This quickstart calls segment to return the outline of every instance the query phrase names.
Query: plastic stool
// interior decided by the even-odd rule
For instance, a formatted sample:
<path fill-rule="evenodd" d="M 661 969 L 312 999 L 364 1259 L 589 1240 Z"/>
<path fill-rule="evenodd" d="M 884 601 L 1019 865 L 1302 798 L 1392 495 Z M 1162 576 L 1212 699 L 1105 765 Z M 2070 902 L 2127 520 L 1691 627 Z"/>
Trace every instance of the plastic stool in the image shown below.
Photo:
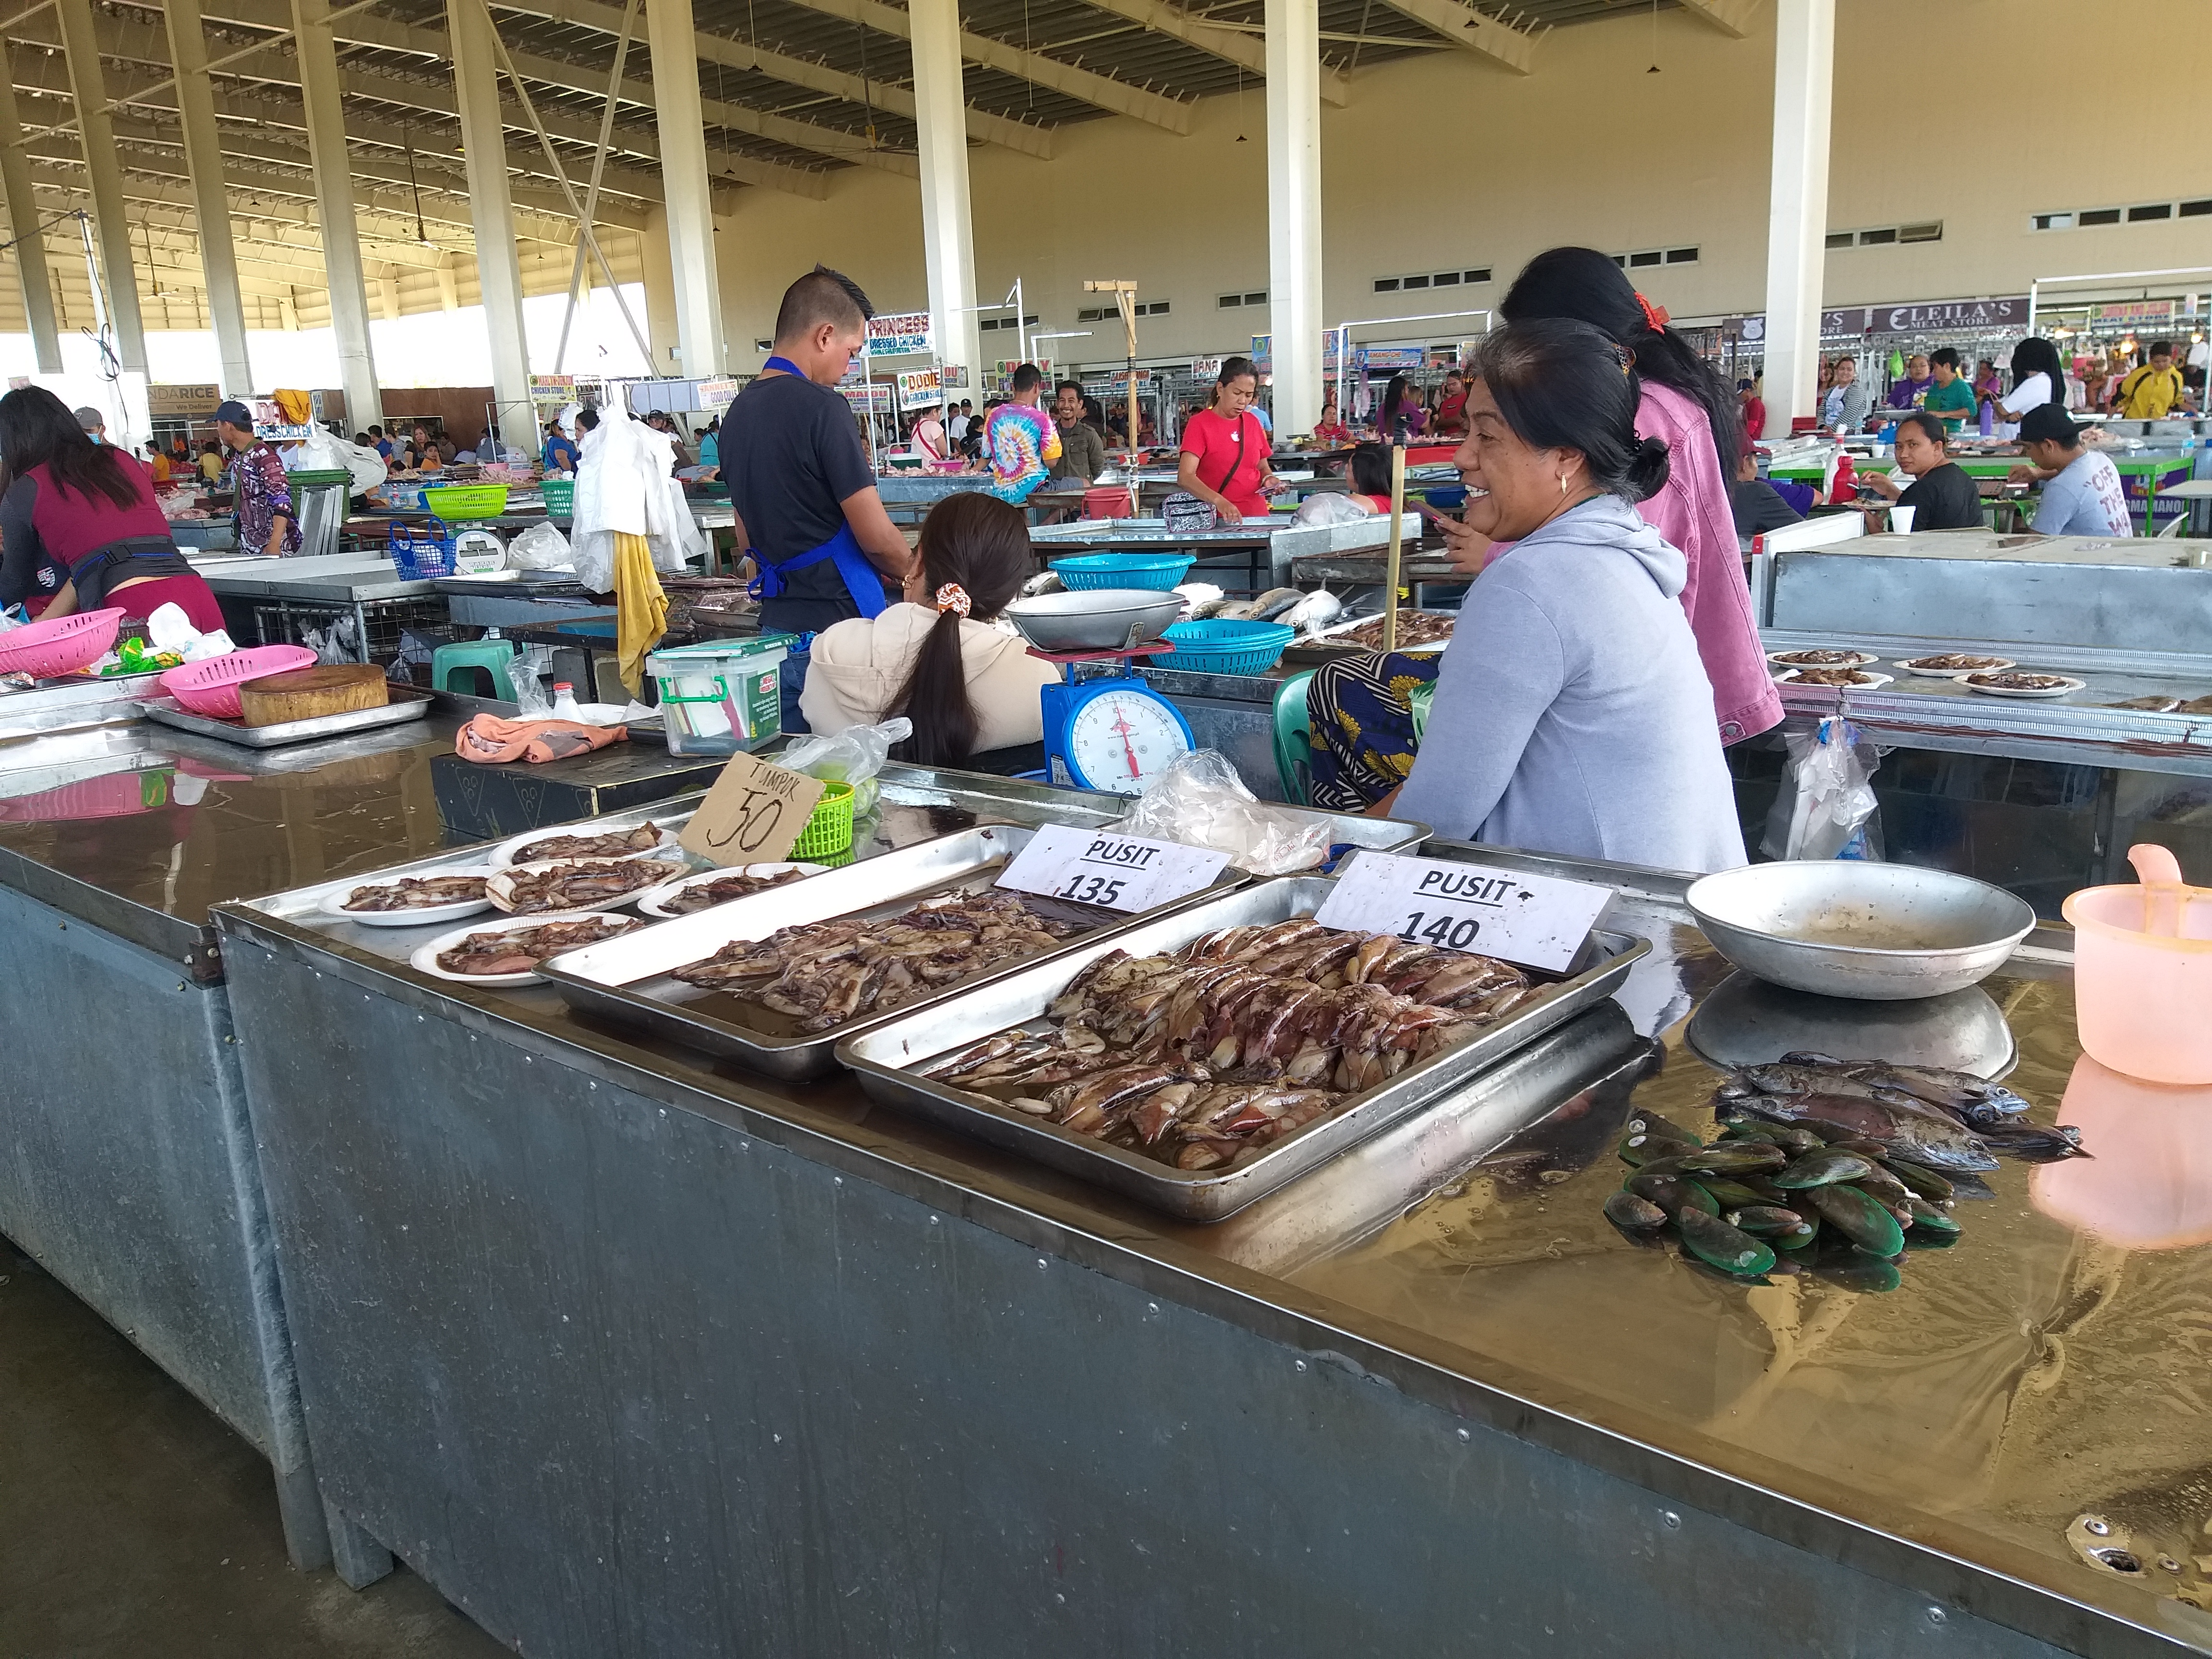
<path fill-rule="evenodd" d="M 516 695 L 508 671 L 516 653 L 513 641 L 489 638 L 477 641 L 441 645 L 435 648 L 431 664 L 433 689 L 467 696 L 478 696 L 471 671 L 481 668 L 489 675 L 495 700 L 514 702 Z M 456 676 L 461 677 L 461 684 L 453 684 Z"/>

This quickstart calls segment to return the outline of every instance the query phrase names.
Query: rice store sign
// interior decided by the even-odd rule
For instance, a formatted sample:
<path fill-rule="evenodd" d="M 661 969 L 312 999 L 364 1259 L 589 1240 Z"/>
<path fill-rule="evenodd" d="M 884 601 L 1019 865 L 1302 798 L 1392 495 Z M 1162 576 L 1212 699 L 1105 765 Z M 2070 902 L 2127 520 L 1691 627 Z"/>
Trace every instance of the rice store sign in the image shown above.
<path fill-rule="evenodd" d="M 147 389 L 149 416 L 155 418 L 211 416 L 223 400 L 219 385 L 211 384 L 149 384 Z"/>
<path fill-rule="evenodd" d="M 934 345 L 928 312 L 879 315 L 869 320 L 867 326 L 868 349 L 872 356 L 883 356 L 931 353 Z"/>

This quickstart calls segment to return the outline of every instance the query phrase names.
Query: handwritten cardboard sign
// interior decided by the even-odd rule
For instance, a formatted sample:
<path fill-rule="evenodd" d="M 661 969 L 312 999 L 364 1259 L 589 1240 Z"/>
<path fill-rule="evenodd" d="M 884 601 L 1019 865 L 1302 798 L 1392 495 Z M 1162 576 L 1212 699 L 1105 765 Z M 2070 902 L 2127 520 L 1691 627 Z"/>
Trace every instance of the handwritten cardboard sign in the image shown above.
<path fill-rule="evenodd" d="M 771 764 L 743 752 L 732 756 L 682 832 L 679 841 L 685 851 L 723 867 L 784 860 L 805 830 L 826 787 L 822 781 Z"/>

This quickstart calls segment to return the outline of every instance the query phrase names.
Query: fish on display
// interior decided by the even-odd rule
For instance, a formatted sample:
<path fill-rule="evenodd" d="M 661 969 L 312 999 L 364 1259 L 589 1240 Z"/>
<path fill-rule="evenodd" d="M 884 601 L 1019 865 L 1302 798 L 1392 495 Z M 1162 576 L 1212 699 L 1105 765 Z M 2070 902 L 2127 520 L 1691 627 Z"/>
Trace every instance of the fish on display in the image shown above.
<path fill-rule="evenodd" d="M 1781 1064 L 1838 1070 L 1856 1080 L 1903 1092 L 1925 1103 L 1959 1114 L 1977 1125 L 2026 1114 L 2030 1103 L 2012 1091 L 1969 1073 L 1926 1066 L 1908 1066 L 1875 1060 L 1840 1060 L 1814 1053 L 1798 1051 L 1783 1055 Z"/>
<path fill-rule="evenodd" d="M 1864 1134 L 1874 1142 L 1889 1144 L 1894 1124 L 1886 1127 L 1879 1113 L 1917 1121 L 1907 1133 L 1934 1148 L 1950 1148 L 1951 1162 L 1910 1152 L 1905 1154 L 1946 1169 L 1969 1170 L 1996 1167 L 1963 1154 L 1955 1131 L 1964 1132 L 1966 1146 L 1984 1158 L 1996 1153 L 2028 1162 L 2048 1162 L 2086 1155 L 2077 1131 L 2066 1125 L 2046 1127 L 2023 1121 L 2029 1103 L 2014 1091 L 1966 1072 L 1875 1060 L 1844 1060 L 1796 1050 L 1775 1063 L 1740 1067 L 1720 1084 L 1714 1104 L 1723 1115 L 1745 1112 L 1778 1121 L 1818 1122 Z M 1876 1110 L 1849 1111 L 1841 1102 L 1862 1098 Z M 1821 1101 L 1819 1106 L 1789 1108 L 1775 1103 Z"/>

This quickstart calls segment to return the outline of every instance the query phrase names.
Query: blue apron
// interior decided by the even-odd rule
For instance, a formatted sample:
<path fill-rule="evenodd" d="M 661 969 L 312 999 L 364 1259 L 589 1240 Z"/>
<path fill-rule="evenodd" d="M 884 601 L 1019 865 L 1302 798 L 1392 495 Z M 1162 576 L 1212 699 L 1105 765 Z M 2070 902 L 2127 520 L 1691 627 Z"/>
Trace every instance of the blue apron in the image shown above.
<path fill-rule="evenodd" d="M 760 573 L 749 586 L 749 594 L 757 601 L 783 597 L 787 574 L 831 559 L 861 617 L 872 619 L 888 608 L 881 580 L 875 568 L 860 549 L 848 523 L 841 523 L 834 537 L 805 552 L 780 562 L 769 561 L 757 549 L 746 549 Z M 805 379 L 803 370 L 787 358 L 771 355 L 763 367 Z"/>

